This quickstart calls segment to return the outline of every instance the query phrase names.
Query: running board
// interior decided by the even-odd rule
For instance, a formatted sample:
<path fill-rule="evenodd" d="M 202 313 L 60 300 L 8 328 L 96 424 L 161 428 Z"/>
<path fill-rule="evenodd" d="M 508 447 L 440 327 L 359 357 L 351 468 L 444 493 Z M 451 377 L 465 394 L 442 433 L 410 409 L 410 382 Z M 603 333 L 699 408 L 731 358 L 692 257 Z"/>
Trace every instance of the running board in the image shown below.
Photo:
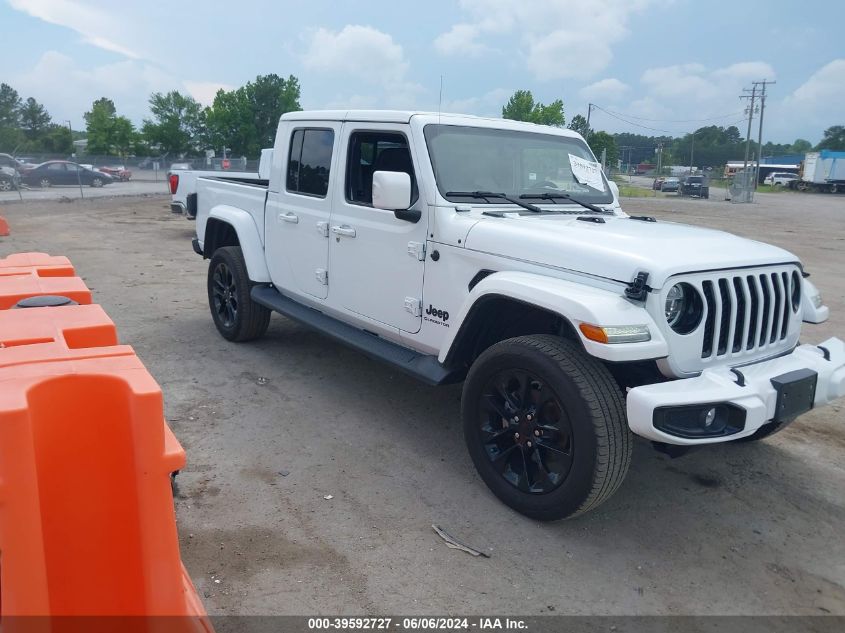
<path fill-rule="evenodd" d="M 283 295 L 276 289 L 268 285 L 255 285 L 250 292 L 253 301 L 330 337 L 355 349 L 371 358 L 385 363 L 433 386 L 458 382 L 463 379 L 462 373 L 450 370 L 442 365 L 435 356 L 422 354 L 347 324 L 312 308 L 303 305 Z"/>

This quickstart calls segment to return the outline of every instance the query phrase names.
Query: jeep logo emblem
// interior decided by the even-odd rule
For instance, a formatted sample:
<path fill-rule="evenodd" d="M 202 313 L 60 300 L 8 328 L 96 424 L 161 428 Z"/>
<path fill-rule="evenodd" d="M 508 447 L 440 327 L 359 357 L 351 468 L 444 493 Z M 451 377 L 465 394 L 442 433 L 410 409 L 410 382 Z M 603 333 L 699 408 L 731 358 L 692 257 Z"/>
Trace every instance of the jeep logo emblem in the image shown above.
<path fill-rule="evenodd" d="M 445 322 L 449 320 L 449 312 L 441 310 L 435 308 L 430 304 L 428 309 L 426 310 L 426 314 L 441 320 Z"/>

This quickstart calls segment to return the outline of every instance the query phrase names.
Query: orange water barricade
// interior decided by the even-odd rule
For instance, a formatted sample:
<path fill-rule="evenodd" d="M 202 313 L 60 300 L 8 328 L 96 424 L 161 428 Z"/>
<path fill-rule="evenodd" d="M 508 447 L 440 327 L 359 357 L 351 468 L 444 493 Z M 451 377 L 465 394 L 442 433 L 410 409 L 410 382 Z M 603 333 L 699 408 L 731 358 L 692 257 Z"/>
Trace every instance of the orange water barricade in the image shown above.
<path fill-rule="evenodd" d="M 135 355 L 118 356 L 30 363 L 0 368 L 0 549 L 3 553 L 0 580 L 3 619 L 36 615 L 65 616 L 181 616 L 168 630 L 211 630 L 194 588 L 181 563 L 169 474 L 184 467 L 186 454 L 164 420 L 161 389 Z M 68 308 L 40 308 L 57 312 Z"/>
<path fill-rule="evenodd" d="M 5 633 L 100 631 L 207 633 L 213 630 L 180 557 L 169 474 L 184 467 L 185 453 L 164 419 L 161 389 L 128 345 L 118 345 L 115 325 L 99 305 L 66 305 L 0 311 L 0 576 L 0 629 Z M 0 259 L 0 305 L 11 308 L 21 297 L 43 295 L 9 290 L 11 286 L 55 281 L 78 282 L 73 293 L 70 286 L 48 288 L 47 293 L 67 296 L 81 303 L 90 303 L 90 293 L 65 259 L 30 253 Z"/>
<path fill-rule="evenodd" d="M 53 295 L 66 297 L 80 304 L 91 304 L 91 292 L 81 278 L 72 276 L 44 277 L 37 274 L 37 269 L 31 268 L 7 268 L 0 271 L 0 310 L 12 308 L 22 299 L 36 296 Z"/>
<path fill-rule="evenodd" d="M 27 363 L 109 356 L 133 355 L 135 351 L 128 345 L 118 345 L 116 330 L 113 322 L 99 305 L 70 305 L 61 307 L 6 310 L 0 312 L 0 368 Z"/>
<path fill-rule="evenodd" d="M 32 269 L 36 269 L 37 274 L 42 277 L 63 276 L 75 276 L 74 268 L 68 258 L 63 256 L 52 256 L 46 253 L 34 252 L 27 252 L 25 253 L 16 253 L 0 259 L 0 275 L 3 275 L 6 270 L 15 268 Z"/>

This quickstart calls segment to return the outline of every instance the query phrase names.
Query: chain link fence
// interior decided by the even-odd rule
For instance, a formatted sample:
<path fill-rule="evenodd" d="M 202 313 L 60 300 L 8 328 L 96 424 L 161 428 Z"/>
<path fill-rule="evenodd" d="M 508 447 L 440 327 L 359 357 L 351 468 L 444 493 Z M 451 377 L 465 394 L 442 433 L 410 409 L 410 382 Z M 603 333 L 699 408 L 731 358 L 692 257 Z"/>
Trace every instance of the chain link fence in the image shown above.
<path fill-rule="evenodd" d="M 728 194 L 729 200 L 733 203 L 749 203 L 753 201 L 756 181 L 755 172 L 753 171 L 741 171 L 736 173 L 729 182 L 728 189 Z"/>

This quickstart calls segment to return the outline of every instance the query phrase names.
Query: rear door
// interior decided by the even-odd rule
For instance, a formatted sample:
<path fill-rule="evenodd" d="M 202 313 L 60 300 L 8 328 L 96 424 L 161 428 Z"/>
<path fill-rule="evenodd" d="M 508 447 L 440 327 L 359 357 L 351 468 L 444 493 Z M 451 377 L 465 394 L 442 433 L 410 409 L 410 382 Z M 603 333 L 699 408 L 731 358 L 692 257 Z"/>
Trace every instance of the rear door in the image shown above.
<path fill-rule="evenodd" d="M 418 332 L 422 322 L 422 308 L 421 303 L 428 213 L 417 187 L 413 140 L 408 125 L 348 122 L 344 124 L 338 171 L 343 172 L 344 181 L 334 185 L 336 192 L 332 211 L 329 250 L 331 306 L 363 316 L 410 333 Z M 396 171 L 409 173 L 412 183 L 412 209 L 421 210 L 421 218 L 415 223 L 398 219 L 393 212 L 372 208 L 372 174 L 376 171 Z"/>
<path fill-rule="evenodd" d="M 341 127 L 339 122 L 321 121 L 312 123 L 289 122 L 280 127 L 279 136 L 288 139 L 285 155 L 274 161 L 274 168 L 282 171 L 282 177 L 273 182 L 278 190 L 269 190 L 265 214 L 266 256 L 271 279 L 279 289 L 302 293 L 318 299 L 325 299 L 328 294 L 328 248 L 329 222 L 333 200 L 334 182 L 340 177 L 334 167 Z"/>
<path fill-rule="evenodd" d="M 69 184 L 69 180 L 67 166 L 65 163 L 56 162 L 54 163 L 49 163 L 46 167 L 45 171 L 41 178 L 47 177 L 51 184 L 60 185 Z"/>

